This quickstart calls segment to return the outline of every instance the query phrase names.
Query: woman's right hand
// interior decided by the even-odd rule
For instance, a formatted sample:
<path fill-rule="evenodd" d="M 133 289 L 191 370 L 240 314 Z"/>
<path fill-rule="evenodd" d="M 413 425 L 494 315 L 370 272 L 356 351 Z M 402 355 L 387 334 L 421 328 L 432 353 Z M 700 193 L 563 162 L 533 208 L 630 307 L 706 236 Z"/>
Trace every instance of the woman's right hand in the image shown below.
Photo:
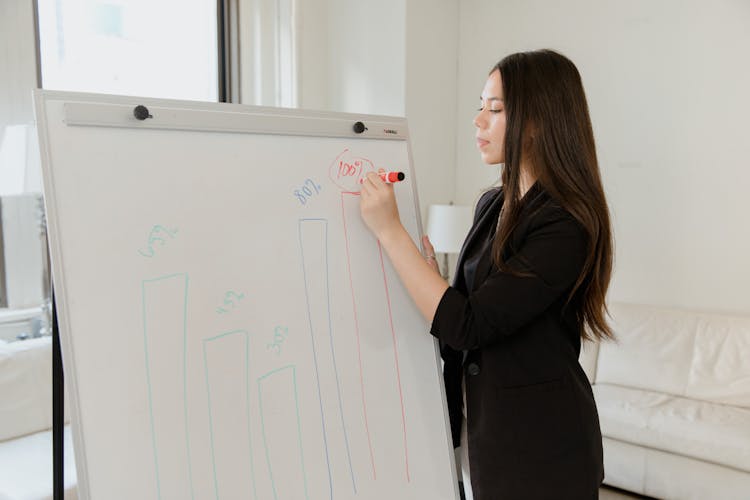
<path fill-rule="evenodd" d="M 439 275 L 441 275 L 439 267 L 437 262 L 436 257 L 435 251 L 427 235 L 422 236 L 422 242 L 425 253 L 425 257 L 429 266 Z"/>

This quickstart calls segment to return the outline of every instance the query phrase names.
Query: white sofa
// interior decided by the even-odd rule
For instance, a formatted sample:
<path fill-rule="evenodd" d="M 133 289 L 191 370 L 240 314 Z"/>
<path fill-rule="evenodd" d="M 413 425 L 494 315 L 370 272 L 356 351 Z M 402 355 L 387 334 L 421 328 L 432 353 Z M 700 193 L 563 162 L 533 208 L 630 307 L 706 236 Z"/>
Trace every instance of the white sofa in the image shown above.
<path fill-rule="evenodd" d="M 0 340 L 0 500 L 33 500 L 53 498 L 52 421 L 51 346 L 51 337 L 45 337 L 7 343 Z M 65 500 L 77 499 L 75 464 L 69 425 L 65 426 L 65 463 L 64 468 Z"/>
<path fill-rule="evenodd" d="M 750 317 L 715 314 L 639 305 L 616 303 L 609 306 L 617 342 L 585 343 L 579 360 L 591 381 L 598 409 L 604 444 L 605 484 L 662 499 L 750 499 Z"/>

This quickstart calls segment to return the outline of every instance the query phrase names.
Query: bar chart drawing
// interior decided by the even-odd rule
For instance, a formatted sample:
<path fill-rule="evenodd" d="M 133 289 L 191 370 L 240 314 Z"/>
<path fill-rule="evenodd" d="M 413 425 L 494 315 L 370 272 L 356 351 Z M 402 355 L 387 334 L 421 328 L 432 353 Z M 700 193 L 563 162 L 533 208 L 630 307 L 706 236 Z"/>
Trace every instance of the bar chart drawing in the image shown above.
<path fill-rule="evenodd" d="M 334 498 L 334 487 L 332 479 L 332 461 L 339 456 L 332 457 L 332 445 L 336 443 L 335 450 L 345 453 L 345 460 L 351 480 L 353 493 L 357 492 L 341 392 L 341 387 L 332 328 L 329 282 L 328 239 L 328 221 L 324 219 L 299 219 L 298 228 L 308 321 L 310 330 L 313 365 L 315 372 L 330 490 L 330 497 Z M 319 349 L 318 344 L 327 341 L 329 350 Z M 321 375 L 321 365 L 327 369 Z M 327 393 L 323 394 L 322 386 L 326 388 Z M 341 426 L 333 425 L 338 420 Z M 332 414 L 338 412 L 338 419 Z M 329 401 L 336 401 L 333 406 Z M 329 425 L 331 432 L 329 437 Z M 326 414 L 331 418 L 327 419 Z"/>
<path fill-rule="evenodd" d="M 213 471 L 215 498 L 252 498 L 258 500 L 253 454 L 251 423 L 250 413 L 251 401 L 249 378 L 250 374 L 250 334 L 243 330 L 234 330 L 203 340 L 203 351 L 208 407 L 210 448 Z M 231 492 L 222 496 L 221 491 Z M 248 470 L 251 475 L 248 482 Z"/>
<path fill-rule="evenodd" d="M 141 281 L 144 349 L 149 412 L 157 493 L 157 498 L 194 498 L 188 427 L 186 370 L 186 355 L 188 276 L 184 272 Z M 171 404 L 176 398 L 182 404 Z"/>
<path fill-rule="evenodd" d="M 258 405 L 261 421 L 262 434 L 269 476 L 271 481 L 274 500 L 309 500 L 307 475 L 305 469 L 296 374 L 296 366 L 288 365 L 268 372 L 257 379 L 258 389 Z M 296 439 L 289 440 L 289 434 L 296 433 Z M 290 459 L 299 456 L 299 462 Z M 293 407 L 294 413 L 288 410 Z"/>

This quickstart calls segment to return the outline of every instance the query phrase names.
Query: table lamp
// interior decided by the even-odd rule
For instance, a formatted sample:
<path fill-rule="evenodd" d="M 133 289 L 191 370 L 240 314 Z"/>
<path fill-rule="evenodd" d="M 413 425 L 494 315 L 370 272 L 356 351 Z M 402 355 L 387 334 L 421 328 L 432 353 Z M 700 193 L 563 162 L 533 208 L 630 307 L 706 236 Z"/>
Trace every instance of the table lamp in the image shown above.
<path fill-rule="evenodd" d="M 447 281 L 449 277 L 448 266 L 448 254 L 458 254 L 472 224 L 472 211 L 470 206 L 451 205 L 430 205 L 428 213 L 427 233 L 436 253 L 443 253 L 443 262 L 441 274 Z"/>

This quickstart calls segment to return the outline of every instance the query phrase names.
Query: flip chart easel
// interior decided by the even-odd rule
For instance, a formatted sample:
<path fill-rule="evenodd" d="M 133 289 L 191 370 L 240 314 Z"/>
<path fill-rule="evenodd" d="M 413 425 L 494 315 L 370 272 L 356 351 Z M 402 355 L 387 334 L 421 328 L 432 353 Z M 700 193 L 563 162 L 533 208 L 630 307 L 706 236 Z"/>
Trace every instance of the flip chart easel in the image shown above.
<path fill-rule="evenodd" d="M 405 119 L 115 96 L 39 91 L 35 95 L 61 348 L 70 390 L 72 423 L 81 498 L 245 498 L 260 499 L 459 498 L 436 344 L 383 251 L 359 217 L 359 178 L 377 167 L 406 172 L 406 179 L 395 187 L 400 216 L 415 242 L 422 233 Z"/>

